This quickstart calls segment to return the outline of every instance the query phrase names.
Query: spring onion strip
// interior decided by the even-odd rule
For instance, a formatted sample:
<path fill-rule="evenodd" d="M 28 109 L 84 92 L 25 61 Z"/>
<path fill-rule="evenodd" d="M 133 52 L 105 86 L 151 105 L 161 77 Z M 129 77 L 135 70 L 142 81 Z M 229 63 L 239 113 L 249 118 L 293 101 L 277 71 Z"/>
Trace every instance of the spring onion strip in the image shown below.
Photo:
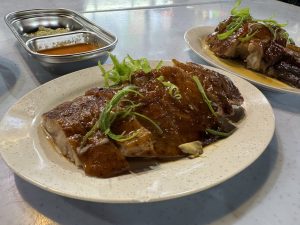
<path fill-rule="evenodd" d="M 209 109 L 214 116 L 218 117 L 217 113 L 214 110 L 211 104 L 211 102 L 208 98 L 200 81 L 198 77 L 196 76 L 194 76 L 192 77 L 197 86 L 198 89 L 202 96 L 202 97 L 206 103 Z"/>
<path fill-rule="evenodd" d="M 125 135 L 124 133 L 120 134 L 114 134 L 110 128 L 113 122 L 118 118 L 125 118 L 129 116 L 137 116 L 142 118 L 148 121 L 161 133 L 163 132 L 159 125 L 152 120 L 148 117 L 142 114 L 133 111 L 137 108 L 143 104 L 140 103 L 136 104 L 132 101 L 124 98 L 127 94 L 132 93 L 142 96 L 142 94 L 135 90 L 137 88 L 134 86 L 126 86 L 126 87 L 118 91 L 109 102 L 107 102 L 102 112 L 99 117 L 99 118 L 91 129 L 83 138 L 81 144 L 81 148 L 85 145 L 88 139 L 92 136 L 99 130 L 112 139 L 119 142 L 123 142 L 131 139 L 137 136 L 140 130 L 133 131 Z M 130 104 L 123 108 L 117 108 L 121 102 L 127 102 Z M 115 109 L 115 111 L 112 110 Z"/>
<path fill-rule="evenodd" d="M 117 113 L 112 112 L 112 109 L 117 106 L 124 96 L 125 96 L 129 93 L 134 93 L 140 95 L 142 95 L 137 91 L 133 89 L 137 88 L 133 86 L 127 86 L 121 90 L 118 91 L 113 97 L 105 106 L 99 118 L 89 132 L 83 137 L 82 141 L 81 146 L 84 146 L 88 139 L 89 138 L 94 135 L 97 131 L 98 130 L 100 130 L 109 137 L 114 140 L 119 141 L 123 141 L 128 140 L 136 136 L 136 133 L 132 133 L 128 135 L 116 135 L 111 132 L 110 127 L 117 115 Z"/>
<path fill-rule="evenodd" d="M 249 7 L 238 9 L 240 7 L 242 0 L 237 0 L 231 11 L 231 14 L 234 16 L 238 16 L 240 17 L 244 16 L 248 16 L 250 15 L 250 11 Z"/>
<path fill-rule="evenodd" d="M 110 131 L 110 127 L 113 121 L 111 116 L 111 112 L 114 107 L 119 103 L 124 96 L 131 92 L 136 94 L 141 95 L 138 91 L 134 90 L 136 88 L 133 86 L 126 86 L 126 87 L 116 93 L 113 97 L 105 106 L 101 114 L 99 119 L 100 123 L 100 130 L 106 134 L 108 136 L 114 140 L 118 141 L 122 141 L 127 140 L 134 137 L 133 135 L 126 137 L 123 135 L 115 135 Z"/>
<path fill-rule="evenodd" d="M 244 21 L 247 20 L 251 18 L 250 14 L 250 10 L 248 7 L 239 9 L 240 3 L 241 5 L 241 0 L 237 0 L 234 6 L 231 11 L 231 15 L 233 16 L 233 21 L 226 27 L 226 31 L 223 33 L 217 35 L 218 39 L 220 40 L 224 40 L 231 36 L 236 30 L 240 28 Z"/>
<path fill-rule="evenodd" d="M 121 142 L 127 141 L 131 139 L 132 139 L 138 135 L 139 131 L 139 130 L 128 133 L 130 134 L 125 135 L 123 134 L 119 135 L 112 133 L 110 129 L 109 129 L 104 133 L 112 139 L 116 141 Z"/>
<path fill-rule="evenodd" d="M 227 39 L 229 37 L 241 26 L 245 19 L 248 19 L 245 17 L 241 17 L 235 20 L 230 24 L 232 28 L 223 33 L 217 35 L 218 39 L 221 40 Z"/>
<path fill-rule="evenodd" d="M 146 73 L 148 73 L 152 70 L 150 65 L 147 59 L 145 58 L 143 58 L 135 60 L 131 57 L 128 54 L 127 57 L 129 60 L 130 61 L 126 64 L 126 57 L 123 61 L 123 65 L 124 63 L 126 66 L 127 64 L 132 71 L 130 72 L 132 72 L 136 71 L 141 70 Z"/>
<path fill-rule="evenodd" d="M 81 147 L 83 147 L 86 143 L 89 138 L 95 134 L 98 129 L 99 131 L 99 120 L 98 120 L 91 129 L 91 130 L 86 133 L 81 142 Z"/>
<path fill-rule="evenodd" d="M 227 137 L 231 135 L 234 131 L 229 132 L 225 133 L 227 132 L 222 132 L 211 129 L 206 129 L 207 132 L 213 135 L 223 137 Z"/>
<path fill-rule="evenodd" d="M 244 42 L 246 42 L 252 39 L 252 37 L 253 37 L 257 34 L 258 30 L 257 30 L 252 33 L 248 33 L 246 36 L 239 38 L 239 41 Z"/>
<path fill-rule="evenodd" d="M 146 120 L 152 124 L 159 132 L 161 135 L 163 132 L 161 128 L 160 128 L 158 124 L 148 117 L 142 114 L 135 112 L 133 112 L 133 114 Z"/>
<path fill-rule="evenodd" d="M 155 69 L 160 69 L 162 67 L 163 63 L 163 61 L 161 59 L 157 65 L 156 65 Z"/>
<path fill-rule="evenodd" d="M 105 69 L 102 65 L 100 61 L 98 61 L 98 66 L 100 69 L 104 78 L 104 86 L 107 87 L 109 86 L 108 79 L 109 81 L 108 75 L 110 74 L 108 73 L 107 73 Z"/>
<path fill-rule="evenodd" d="M 100 69 L 104 78 L 104 83 L 106 87 L 108 87 L 114 85 L 121 84 L 125 82 L 131 82 L 131 77 L 133 73 L 140 70 L 146 73 L 148 73 L 152 70 L 149 62 L 146 58 L 134 59 L 130 56 L 128 55 L 120 62 L 115 55 L 108 53 L 110 58 L 111 58 L 113 64 L 113 68 L 110 70 L 106 70 L 100 62 L 98 62 L 98 66 Z M 161 68 L 163 62 L 161 61 L 156 65 L 155 69 L 157 69 Z"/>
<path fill-rule="evenodd" d="M 132 115 L 134 110 L 138 107 L 142 105 L 140 103 L 138 104 L 133 104 L 126 107 L 124 111 L 119 112 L 120 117 L 122 118 L 126 118 L 128 116 Z"/>
<path fill-rule="evenodd" d="M 295 45 L 295 41 L 291 38 L 289 36 L 288 40 L 288 44 L 290 44 Z"/>
<path fill-rule="evenodd" d="M 250 10 L 249 7 L 241 8 L 239 8 L 241 4 L 242 0 L 237 0 L 231 11 L 232 21 L 227 25 L 226 30 L 226 31 L 217 35 L 218 40 L 224 40 L 230 37 L 235 31 L 239 29 L 246 20 L 251 20 L 251 21 L 260 23 L 269 29 L 272 34 L 273 34 L 274 38 L 275 41 L 276 37 L 276 32 L 275 28 L 281 28 L 286 26 L 288 24 L 281 24 L 276 21 L 271 17 L 267 19 L 253 19 L 250 14 Z M 239 40 L 243 42 L 248 41 L 256 34 L 252 33 L 252 35 L 248 33 L 245 38 L 239 38 Z M 283 38 L 286 37 L 286 34 L 283 34 Z M 289 40 L 288 35 L 287 38 L 288 42 Z"/>
<path fill-rule="evenodd" d="M 271 17 L 268 19 L 255 19 L 255 21 L 260 22 L 264 24 L 268 24 L 274 26 L 280 27 L 284 27 L 287 26 L 287 23 L 283 24 L 280 24 Z"/>
<path fill-rule="evenodd" d="M 182 97 L 177 86 L 169 81 L 164 81 L 164 77 L 162 76 L 160 76 L 156 79 L 158 80 L 168 89 L 168 93 L 174 98 L 178 100 L 182 98 Z"/>

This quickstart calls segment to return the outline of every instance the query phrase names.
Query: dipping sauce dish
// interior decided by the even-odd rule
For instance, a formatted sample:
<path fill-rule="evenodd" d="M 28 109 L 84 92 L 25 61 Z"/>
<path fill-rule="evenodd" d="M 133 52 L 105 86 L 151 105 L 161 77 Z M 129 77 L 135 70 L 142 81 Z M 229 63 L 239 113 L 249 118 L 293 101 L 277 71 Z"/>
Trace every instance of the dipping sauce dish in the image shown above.
<path fill-rule="evenodd" d="M 60 55 L 75 54 L 90 51 L 97 49 L 97 46 L 89 43 L 81 43 L 77 44 L 73 44 L 71 45 L 61 46 L 57 47 L 48 49 L 38 50 L 37 52 L 41 54 L 50 55 Z"/>
<path fill-rule="evenodd" d="M 107 53 L 111 51 L 115 48 L 117 41 L 117 37 L 100 27 L 94 24 L 74 11 L 63 9 L 34 9 L 9 13 L 4 17 L 7 24 L 20 43 L 25 49 L 29 55 L 47 69 L 54 72 L 69 72 L 89 66 L 94 65 L 99 61 L 104 64 L 108 56 Z M 42 28 L 57 30 L 61 29 L 65 32 L 48 32 L 51 34 L 37 32 Z"/>

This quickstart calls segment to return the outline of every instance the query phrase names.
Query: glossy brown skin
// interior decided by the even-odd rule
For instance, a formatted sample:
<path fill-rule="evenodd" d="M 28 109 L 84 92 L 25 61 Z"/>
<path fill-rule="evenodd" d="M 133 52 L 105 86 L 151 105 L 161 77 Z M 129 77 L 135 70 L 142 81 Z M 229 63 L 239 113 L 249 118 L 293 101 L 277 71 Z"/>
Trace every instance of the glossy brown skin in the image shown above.
<path fill-rule="evenodd" d="M 193 80 L 182 71 L 174 67 L 164 67 L 158 71 L 153 72 L 149 74 L 145 74 L 142 72 L 135 74 L 134 78 L 132 82 L 136 86 L 140 87 L 139 91 L 145 97 L 138 97 L 137 101 L 142 103 L 142 106 L 137 109 L 138 112 L 147 116 L 157 123 L 159 125 L 163 132 L 161 133 L 150 123 L 139 118 L 139 120 L 146 128 L 152 132 L 153 136 L 155 150 L 160 157 L 166 157 L 183 156 L 183 154 L 178 147 L 180 144 L 196 140 L 203 139 L 203 134 L 206 128 L 216 125 L 216 120 L 204 102 Z M 178 87 L 182 97 L 180 100 L 173 98 L 168 92 L 163 84 L 159 81 L 156 78 L 163 75 L 166 81 L 167 80 L 174 84 Z"/>
<path fill-rule="evenodd" d="M 262 48 L 266 48 L 272 41 L 282 46 L 286 46 L 288 40 L 282 37 L 281 33 L 286 31 L 278 27 L 276 30 L 276 37 L 274 40 L 274 34 L 265 26 L 260 23 L 256 22 L 251 19 L 244 21 L 240 28 L 235 31 L 232 35 L 225 39 L 221 40 L 218 38 L 218 34 L 226 32 L 226 26 L 229 25 L 232 20 L 232 16 L 225 20 L 218 25 L 213 33 L 208 35 L 207 39 L 207 43 L 212 51 L 218 56 L 224 58 L 238 58 L 245 59 L 248 53 L 248 45 L 253 41 L 259 41 Z M 252 33 L 256 32 L 254 36 L 250 40 L 242 43 L 239 39 L 245 37 L 248 33 Z"/>
<path fill-rule="evenodd" d="M 125 158 L 121 153 L 114 143 L 108 140 L 106 136 L 102 133 L 99 130 L 96 134 L 91 137 L 86 145 L 89 146 L 87 151 L 82 154 L 79 154 L 79 158 L 83 164 L 83 168 L 86 174 L 93 176 L 101 177 L 105 178 L 114 176 L 129 170 L 129 165 Z"/>
<path fill-rule="evenodd" d="M 142 72 L 135 74 L 132 83 L 140 88 L 139 90 L 144 97 L 138 97 L 138 101 L 144 105 L 138 108 L 138 112 L 148 116 L 160 126 L 164 133 L 160 134 L 157 129 L 146 121 L 139 119 L 142 124 L 153 133 L 155 142 L 154 144 L 157 154 L 165 157 L 185 155 L 179 150 L 178 145 L 197 140 L 207 143 L 214 140 L 205 132 L 207 128 L 217 129 L 219 126 L 219 122 L 209 109 L 192 78 L 194 75 L 198 77 L 204 88 L 211 98 L 211 100 L 215 100 L 216 105 L 215 109 L 219 108 L 224 116 L 232 113 L 232 104 L 239 105 L 244 101 L 238 90 L 229 79 L 225 78 L 224 76 L 208 70 L 200 66 L 190 63 L 184 64 L 174 60 L 175 66 L 170 68 L 166 66 L 157 71 L 154 71 L 149 74 L 145 74 Z M 161 82 L 157 80 L 158 76 L 163 76 L 165 81 L 169 81 L 178 87 L 180 93 L 182 98 L 178 100 L 170 95 L 166 88 Z"/>
<path fill-rule="evenodd" d="M 239 29 L 231 36 L 228 38 L 224 40 L 219 40 L 217 36 L 217 35 L 226 31 L 226 26 L 229 25 L 232 20 L 232 17 L 229 17 L 229 18 L 223 21 L 216 27 L 215 32 L 214 32 L 207 37 L 207 43 L 212 51 L 218 56 L 224 58 L 233 58 L 237 57 L 238 53 L 238 48 L 237 48 L 240 43 L 237 38 L 244 36 L 248 31 L 248 26 L 244 25 Z"/>
<path fill-rule="evenodd" d="M 198 77 L 202 84 L 209 99 L 214 102 L 217 110 L 218 114 L 224 116 L 230 116 L 233 112 L 232 105 L 240 106 L 244 100 L 236 86 L 232 82 L 230 79 L 214 71 L 205 68 L 197 64 L 189 62 L 185 64 L 173 59 L 173 62 L 175 66 L 185 71 L 190 77 L 194 76 L 194 75 Z"/>
<path fill-rule="evenodd" d="M 232 105 L 242 105 L 243 99 L 238 90 L 230 80 L 219 74 L 192 63 L 184 64 L 174 60 L 175 67 L 165 66 L 158 70 L 154 70 L 149 73 L 137 72 L 132 75 L 131 85 L 135 85 L 142 96 L 130 93 L 125 98 L 141 104 L 135 111 L 148 117 L 161 127 L 162 133 L 147 120 L 136 116 L 115 120 L 111 128 L 114 133 L 118 134 L 141 130 L 146 135 L 137 136 L 134 142 L 128 143 L 119 143 L 108 138 L 99 130 L 82 145 L 82 139 L 97 121 L 101 112 L 107 103 L 119 89 L 126 84 L 112 88 L 94 88 L 87 91 L 85 95 L 60 105 L 43 115 L 45 121 L 49 119 L 59 123 L 59 127 L 67 138 L 68 143 L 72 146 L 81 162 L 86 174 L 101 177 L 110 177 L 125 172 L 130 168 L 124 156 L 153 157 L 161 158 L 168 157 L 182 157 L 186 155 L 177 147 L 181 144 L 198 140 L 202 141 L 206 145 L 217 140 L 216 136 L 210 135 L 206 132 L 207 128 L 218 130 L 221 128 L 219 118 L 212 114 L 192 78 L 194 76 L 198 77 L 208 96 L 214 103 L 214 109 L 223 117 L 233 114 Z M 177 99 L 169 93 L 168 88 L 156 78 L 161 77 L 178 87 L 181 98 Z M 124 150 L 124 146 L 135 149 L 132 154 L 128 154 L 130 149 Z M 119 107 L 123 107 L 127 104 L 123 101 Z M 137 147 L 142 148 L 140 152 L 135 151 Z"/>
<path fill-rule="evenodd" d="M 299 72 L 300 68 L 300 63 L 299 47 L 287 44 L 288 40 L 284 34 L 285 30 L 279 27 L 272 27 L 275 31 L 275 35 L 271 32 L 269 28 L 260 23 L 255 21 L 251 18 L 244 22 L 241 27 L 234 32 L 231 36 L 223 40 L 219 40 L 218 35 L 226 31 L 226 27 L 229 25 L 233 18 L 234 17 L 230 17 L 218 25 L 213 33 L 209 35 L 206 40 L 211 51 L 215 53 L 218 57 L 234 59 L 240 60 L 248 68 L 266 74 L 266 75 L 277 79 L 297 88 L 300 88 L 300 76 Z M 254 36 L 248 41 L 242 42 L 239 38 L 245 37 L 247 33 L 252 33 L 256 32 Z"/>
<path fill-rule="evenodd" d="M 111 99 L 115 92 L 110 89 L 100 89 L 96 88 L 88 91 L 85 96 L 80 96 L 72 101 L 66 102 L 60 105 L 43 115 L 44 120 L 55 120 L 59 125 L 66 137 L 68 143 L 76 153 L 82 164 L 82 166 L 86 174 L 93 176 L 104 177 L 110 177 L 121 173 L 129 169 L 129 165 L 125 158 L 111 141 L 107 139 L 107 137 L 99 131 L 89 139 L 85 146 L 87 149 L 81 153 L 77 152 L 81 145 L 83 136 L 90 130 L 98 118 L 101 110 L 107 101 Z"/>
<path fill-rule="evenodd" d="M 99 114 L 99 111 L 95 96 L 81 96 L 72 101 L 66 102 L 60 105 L 48 112 L 43 115 L 43 116 L 57 121 L 61 126 L 65 133 L 68 137 L 74 134 L 78 134 L 83 135 L 89 130 L 93 123 L 94 118 Z M 83 109 L 85 111 L 82 113 Z"/>
<path fill-rule="evenodd" d="M 106 102 L 112 98 L 116 92 L 116 90 L 110 89 L 104 89 L 94 88 L 87 91 L 84 96 L 78 97 L 71 101 L 64 102 L 48 112 L 43 115 L 50 119 L 54 119 L 58 121 L 61 125 L 67 137 L 77 134 L 83 135 L 90 130 L 96 121 L 102 108 L 105 106 Z"/>
<path fill-rule="evenodd" d="M 265 54 L 265 58 L 267 58 L 272 61 L 277 62 L 274 65 L 268 72 L 269 75 L 288 84 L 297 88 L 300 88 L 300 48 L 294 45 L 288 45 L 286 48 L 278 44 L 274 43 L 272 43 L 266 51 Z"/>

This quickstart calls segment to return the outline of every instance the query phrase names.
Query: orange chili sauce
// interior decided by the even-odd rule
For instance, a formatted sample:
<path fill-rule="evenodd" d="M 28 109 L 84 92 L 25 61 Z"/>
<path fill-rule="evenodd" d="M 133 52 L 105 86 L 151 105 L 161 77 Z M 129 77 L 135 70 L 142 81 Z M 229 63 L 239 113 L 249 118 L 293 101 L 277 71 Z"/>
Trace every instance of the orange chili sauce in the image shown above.
<path fill-rule="evenodd" d="M 60 55 L 73 54 L 85 52 L 94 50 L 100 47 L 95 45 L 87 43 L 81 43 L 79 44 L 70 45 L 66 46 L 62 46 L 54 48 L 46 49 L 38 51 L 37 52 L 41 54 L 54 55 Z"/>

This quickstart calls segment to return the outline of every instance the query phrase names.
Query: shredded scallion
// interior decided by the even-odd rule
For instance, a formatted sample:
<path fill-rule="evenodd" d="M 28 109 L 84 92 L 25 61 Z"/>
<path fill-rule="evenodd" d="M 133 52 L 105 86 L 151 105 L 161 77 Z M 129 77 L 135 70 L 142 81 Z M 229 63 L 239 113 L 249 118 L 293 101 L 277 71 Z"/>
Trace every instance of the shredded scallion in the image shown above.
<path fill-rule="evenodd" d="M 111 126 L 114 121 L 118 118 L 125 118 L 129 116 L 137 116 L 142 118 L 150 122 L 156 128 L 157 128 L 160 133 L 162 133 L 162 131 L 158 124 L 148 117 L 142 114 L 135 112 L 134 110 L 141 105 L 140 103 L 136 104 L 133 101 L 123 98 L 130 93 L 133 93 L 142 96 L 137 90 L 135 86 L 126 86 L 115 94 L 111 100 L 107 102 L 103 110 L 100 114 L 99 118 L 89 132 L 83 137 L 82 141 L 81 146 L 84 146 L 90 137 L 92 136 L 99 130 L 112 139 L 116 141 L 121 142 L 129 140 L 133 138 L 138 134 L 139 130 L 131 132 L 127 134 L 121 133 L 123 134 L 114 134 L 111 130 Z M 120 102 L 125 102 L 130 103 L 123 107 L 119 107 Z"/>
<path fill-rule="evenodd" d="M 127 55 L 122 61 L 122 62 L 119 61 L 116 56 L 109 53 L 109 57 L 111 58 L 113 64 L 113 68 L 110 70 L 106 71 L 102 64 L 98 61 L 98 65 L 101 71 L 104 78 L 105 86 L 108 87 L 114 85 L 120 84 L 126 82 L 131 82 L 131 77 L 133 73 L 140 70 L 146 73 L 148 73 L 152 70 L 149 61 L 145 58 L 137 59 L 133 59 L 131 56 Z M 163 61 L 160 61 L 155 68 L 155 69 L 159 69 L 162 65 Z"/>
<path fill-rule="evenodd" d="M 244 37 L 239 38 L 239 41 L 244 42 L 246 42 L 252 39 L 252 37 L 253 37 L 257 34 L 258 30 L 254 31 L 253 33 L 249 33 Z"/>
<path fill-rule="evenodd" d="M 213 135 L 222 137 L 226 137 L 230 136 L 233 132 L 234 131 L 228 132 L 224 132 L 218 131 L 211 129 L 206 129 L 207 132 Z"/>
<path fill-rule="evenodd" d="M 251 18 L 250 14 L 250 10 L 248 7 L 239 9 L 240 5 L 242 0 L 237 0 L 234 6 L 231 11 L 231 15 L 233 16 L 232 21 L 226 28 L 226 31 L 223 33 L 217 35 L 218 39 L 220 40 L 224 40 L 231 36 L 236 30 L 240 28 L 244 21 L 245 21 Z"/>
<path fill-rule="evenodd" d="M 164 77 L 162 76 L 160 76 L 156 79 L 158 80 L 168 89 L 168 93 L 174 98 L 178 100 L 182 98 L 182 97 L 177 86 L 169 81 L 164 81 Z"/>
<path fill-rule="evenodd" d="M 237 0 L 231 11 L 232 21 L 226 26 L 226 30 L 222 33 L 218 34 L 217 36 L 219 40 L 224 40 L 228 38 L 234 34 L 242 25 L 245 21 L 249 20 L 255 22 L 261 23 L 263 25 L 268 28 L 273 35 L 275 40 L 277 36 L 277 29 L 281 28 L 286 26 L 288 24 L 281 24 L 276 21 L 272 17 L 265 19 L 255 19 L 250 15 L 250 11 L 249 7 L 241 8 L 239 8 L 241 4 L 242 0 Z M 244 37 L 238 39 L 242 42 L 248 41 L 255 36 L 256 32 L 251 32 L 253 33 L 249 33 Z M 288 35 L 287 35 L 283 33 L 283 38 L 289 39 Z"/>
<path fill-rule="evenodd" d="M 119 135 L 113 134 L 111 130 L 110 129 L 111 124 L 112 124 L 116 117 L 116 115 L 112 110 L 113 108 L 117 106 L 124 96 L 125 96 L 129 93 L 134 93 L 140 95 L 142 95 L 137 91 L 136 91 L 134 86 L 126 86 L 126 87 L 118 91 L 109 102 L 107 102 L 103 110 L 100 114 L 100 116 L 92 128 L 83 138 L 81 146 L 83 146 L 89 138 L 97 132 L 97 130 L 100 130 L 109 137 L 114 140 L 119 141 L 124 141 L 132 138 L 136 135 L 135 133 L 126 135 Z"/>
<path fill-rule="evenodd" d="M 148 117 L 142 114 L 135 112 L 133 112 L 133 114 L 146 120 L 152 124 L 159 132 L 161 135 L 163 132 L 161 128 L 160 128 L 158 124 Z"/>
<path fill-rule="evenodd" d="M 214 116 L 218 117 L 217 113 L 214 110 L 211 104 L 211 102 L 208 98 L 200 81 L 198 77 L 196 76 L 194 76 L 192 77 L 197 86 L 198 89 L 201 94 L 203 99 L 206 103 L 209 109 Z"/>

